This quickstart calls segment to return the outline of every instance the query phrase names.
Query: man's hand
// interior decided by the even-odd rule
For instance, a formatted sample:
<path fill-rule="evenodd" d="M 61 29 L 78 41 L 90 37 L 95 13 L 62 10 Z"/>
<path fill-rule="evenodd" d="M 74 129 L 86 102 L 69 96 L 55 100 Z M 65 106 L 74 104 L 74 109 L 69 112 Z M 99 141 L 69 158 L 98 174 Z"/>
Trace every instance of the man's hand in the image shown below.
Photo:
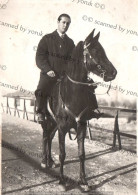
<path fill-rule="evenodd" d="M 55 77 L 55 72 L 53 71 L 49 71 L 48 70 L 47 75 L 51 77 Z"/>

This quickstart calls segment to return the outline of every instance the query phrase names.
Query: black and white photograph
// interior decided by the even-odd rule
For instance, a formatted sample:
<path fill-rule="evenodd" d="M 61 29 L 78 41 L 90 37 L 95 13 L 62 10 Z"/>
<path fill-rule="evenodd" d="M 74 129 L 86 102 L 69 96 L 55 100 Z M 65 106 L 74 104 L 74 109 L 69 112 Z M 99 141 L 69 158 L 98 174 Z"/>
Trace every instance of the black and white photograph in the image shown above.
<path fill-rule="evenodd" d="M 92 195 L 134 195 L 138 194 L 137 183 L 137 108 L 138 88 L 137 84 L 138 72 L 138 1 L 92 0 L 0 0 L 0 43 L 1 47 L 0 54 L 0 102 L 1 156 L 1 194 L 14 195 L 79 195 L 83 194 Z"/>

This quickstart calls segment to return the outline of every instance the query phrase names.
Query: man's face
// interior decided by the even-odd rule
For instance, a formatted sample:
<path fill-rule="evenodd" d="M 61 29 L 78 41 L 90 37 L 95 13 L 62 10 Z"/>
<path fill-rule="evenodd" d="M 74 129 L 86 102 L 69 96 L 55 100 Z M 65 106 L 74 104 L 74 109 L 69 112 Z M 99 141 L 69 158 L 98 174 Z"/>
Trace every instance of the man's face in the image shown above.
<path fill-rule="evenodd" d="M 68 29 L 71 21 L 70 20 L 68 17 L 62 17 L 60 21 L 58 21 L 58 29 L 60 33 L 64 34 Z"/>

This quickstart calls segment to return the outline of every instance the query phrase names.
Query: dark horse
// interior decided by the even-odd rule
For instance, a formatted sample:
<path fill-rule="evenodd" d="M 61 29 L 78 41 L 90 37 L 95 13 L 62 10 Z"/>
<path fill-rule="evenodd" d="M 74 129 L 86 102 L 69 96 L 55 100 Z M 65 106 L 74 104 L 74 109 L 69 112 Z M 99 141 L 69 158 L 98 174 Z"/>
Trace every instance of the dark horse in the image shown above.
<path fill-rule="evenodd" d="M 94 82 L 88 83 L 87 76 L 90 71 L 97 75 L 101 77 L 106 81 L 110 81 L 115 79 L 117 72 L 113 65 L 108 59 L 102 46 L 98 41 L 100 35 L 100 31 L 94 38 L 94 29 L 84 41 L 79 42 L 72 52 L 72 60 L 70 59 L 67 64 L 67 71 L 65 76 L 57 84 L 53 90 L 52 97 L 49 101 L 48 105 L 51 115 L 52 116 L 47 116 L 48 120 L 42 124 L 43 132 L 43 157 L 45 158 L 46 166 L 50 168 L 54 164 L 53 160 L 51 156 L 51 148 L 52 140 L 54 136 L 56 130 L 58 129 L 59 140 L 59 144 L 60 178 L 60 184 L 65 184 L 65 179 L 63 175 L 63 167 L 66 154 L 65 151 L 65 137 L 66 133 L 70 131 L 71 127 L 76 130 L 78 146 L 78 152 L 80 163 L 80 184 L 83 185 L 88 186 L 85 176 L 85 167 L 84 163 L 85 159 L 84 141 L 86 133 L 87 125 L 86 121 L 92 118 L 91 112 L 92 110 L 92 93 L 94 93 L 93 86 L 95 84 Z"/>

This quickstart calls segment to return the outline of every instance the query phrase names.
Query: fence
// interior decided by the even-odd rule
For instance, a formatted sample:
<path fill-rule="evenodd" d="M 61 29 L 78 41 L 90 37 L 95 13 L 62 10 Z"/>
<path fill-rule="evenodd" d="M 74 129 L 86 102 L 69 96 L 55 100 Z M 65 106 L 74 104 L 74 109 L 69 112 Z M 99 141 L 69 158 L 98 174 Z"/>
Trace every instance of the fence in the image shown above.
<path fill-rule="evenodd" d="M 33 114 L 34 116 L 33 121 L 36 122 L 36 103 L 35 99 L 30 98 L 14 97 L 6 97 L 6 106 L 2 105 L 4 104 L 2 102 L 1 104 L 3 111 L 4 112 L 5 112 L 4 107 L 6 107 L 6 111 L 7 115 L 9 112 L 11 116 L 11 109 L 14 109 L 14 115 L 15 117 L 17 112 L 18 116 L 19 118 L 20 116 L 19 111 L 22 112 L 23 112 L 23 119 L 27 118 L 25 119 L 29 120 L 28 115 L 29 114 Z M 32 112 L 27 111 L 26 105 L 26 101 L 28 100 L 33 101 L 34 107 L 34 111 Z M 19 109 L 18 108 L 18 101 L 16 100 L 23 100 L 23 110 Z M 9 106 L 9 99 L 12 98 L 14 99 L 14 108 L 13 108 Z"/>
<path fill-rule="evenodd" d="M 11 109 L 14 109 L 14 115 L 15 117 L 17 112 L 19 118 L 20 116 L 19 111 L 23 112 L 23 118 L 24 120 L 26 116 L 27 121 L 28 119 L 29 121 L 28 114 L 33 114 L 33 121 L 36 122 L 36 103 L 35 99 L 28 98 L 14 97 L 7 97 L 6 106 L 2 105 L 4 104 L 1 104 L 3 111 L 4 112 L 5 112 L 4 107 L 5 107 L 6 107 L 6 111 L 7 115 L 9 112 L 11 116 Z M 120 133 L 118 119 L 120 113 L 128 112 L 130 113 L 134 113 L 136 116 L 136 110 L 132 109 L 128 109 L 120 108 L 109 107 L 99 106 L 99 109 L 101 109 L 105 111 L 109 111 L 110 115 L 107 114 L 103 115 L 103 119 L 104 118 L 114 117 L 115 118 L 114 125 L 114 131 L 107 129 L 102 129 L 102 130 L 113 134 L 113 148 L 116 147 L 116 138 L 118 139 L 119 149 L 119 150 L 122 149 L 121 140 L 121 136 L 124 136 L 132 139 L 136 139 L 137 137 L 134 135 L 121 132 Z M 33 101 L 34 107 L 34 111 L 32 112 L 28 112 L 26 106 L 26 100 L 28 100 Z M 90 140 L 92 140 L 92 137 L 91 127 L 93 128 L 95 128 L 96 127 L 92 126 L 90 127 L 89 122 L 88 120 L 88 135 Z M 17 100 L 20 100 L 18 99 L 22 99 L 24 103 L 23 104 L 23 110 L 19 109 L 18 108 Z M 9 98 L 14 98 L 14 108 L 10 107 L 9 104 Z M 111 114 L 111 111 L 114 111 L 114 114 Z"/>
<path fill-rule="evenodd" d="M 113 145 L 112 145 L 114 149 L 116 146 L 116 138 L 118 138 L 119 150 L 123 149 L 122 148 L 121 140 L 121 136 L 124 136 L 132 139 L 136 139 L 138 137 L 135 135 L 130 134 L 126 133 L 120 132 L 119 127 L 119 121 L 118 123 L 119 114 L 120 112 L 120 114 L 125 112 L 134 113 L 136 116 L 136 110 L 132 109 L 117 108 L 111 107 L 106 107 L 100 106 L 99 109 L 107 110 L 112 111 L 113 111 L 116 113 L 111 116 L 115 118 L 114 125 L 114 130 L 102 129 L 100 129 L 109 133 L 113 133 Z M 92 139 L 92 135 L 90 130 L 90 126 L 89 128 L 88 135 L 89 135 L 89 139 Z M 103 118 L 107 118 L 110 116 L 103 116 Z M 91 127 L 95 128 L 94 126 Z"/>

